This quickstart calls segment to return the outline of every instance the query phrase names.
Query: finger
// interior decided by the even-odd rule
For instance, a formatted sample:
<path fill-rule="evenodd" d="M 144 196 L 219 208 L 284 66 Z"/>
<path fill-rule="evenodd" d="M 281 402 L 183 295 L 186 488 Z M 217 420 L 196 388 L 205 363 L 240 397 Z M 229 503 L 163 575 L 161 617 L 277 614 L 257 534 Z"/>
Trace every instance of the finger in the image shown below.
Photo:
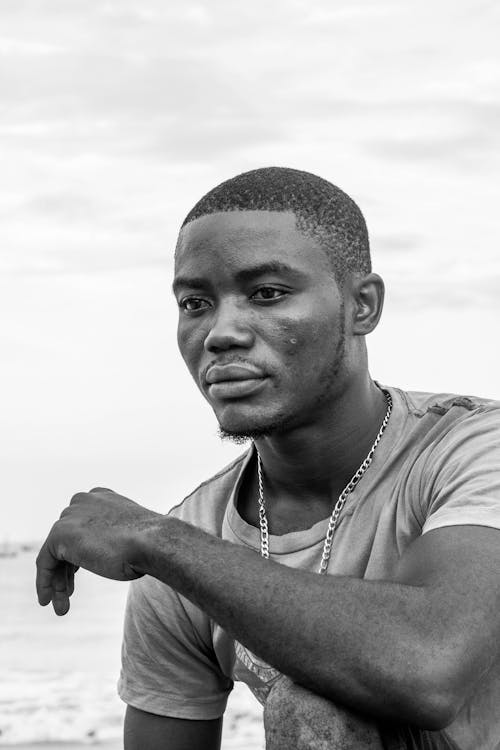
<path fill-rule="evenodd" d="M 95 487 L 89 491 L 89 495 L 91 493 L 98 493 L 105 492 L 109 492 L 114 494 L 114 491 L 108 488 L 100 487 Z"/>
<path fill-rule="evenodd" d="M 59 616 L 65 615 L 68 611 L 70 606 L 69 599 L 68 570 L 69 566 L 67 563 L 61 562 L 58 567 L 54 572 L 52 580 L 52 586 L 53 590 L 52 595 L 52 602 L 55 613 Z"/>
<path fill-rule="evenodd" d="M 74 576 L 78 569 L 78 566 L 72 565 L 68 565 L 67 570 L 68 593 L 70 597 L 74 592 Z"/>
<path fill-rule="evenodd" d="M 36 583 L 36 588 L 39 604 L 45 607 L 52 600 L 53 586 L 53 576 L 59 562 L 51 553 L 45 541 L 37 557 L 36 564 L 37 568 Z"/>

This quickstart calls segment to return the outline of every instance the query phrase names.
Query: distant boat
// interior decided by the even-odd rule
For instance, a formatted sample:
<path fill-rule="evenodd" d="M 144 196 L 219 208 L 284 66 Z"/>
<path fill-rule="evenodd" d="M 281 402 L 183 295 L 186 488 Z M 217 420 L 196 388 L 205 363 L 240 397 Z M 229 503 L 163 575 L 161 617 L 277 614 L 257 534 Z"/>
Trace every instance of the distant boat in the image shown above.
<path fill-rule="evenodd" d="M 11 558 L 17 556 L 18 552 L 17 548 L 5 541 L 0 546 L 0 558 Z"/>
<path fill-rule="evenodd" d="M 19 551 L 24 552 L 29 552 L 37 550 L 41 545 L 40 544 L 32 543 L 22 543 Z"/>

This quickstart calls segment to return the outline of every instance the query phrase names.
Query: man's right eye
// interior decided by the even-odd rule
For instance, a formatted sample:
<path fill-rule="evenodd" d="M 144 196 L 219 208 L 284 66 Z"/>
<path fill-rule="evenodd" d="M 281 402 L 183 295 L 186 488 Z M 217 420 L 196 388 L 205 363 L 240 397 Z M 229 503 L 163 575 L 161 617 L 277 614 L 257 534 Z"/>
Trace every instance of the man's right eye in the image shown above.
<path fill-rule="evenodd" d="M 189 297 L 181 300 L 179 303 L 180 308 L 186 312 L 196 312 L 208 308 L 208 302 L 203 299 L 195 297 Z"/>

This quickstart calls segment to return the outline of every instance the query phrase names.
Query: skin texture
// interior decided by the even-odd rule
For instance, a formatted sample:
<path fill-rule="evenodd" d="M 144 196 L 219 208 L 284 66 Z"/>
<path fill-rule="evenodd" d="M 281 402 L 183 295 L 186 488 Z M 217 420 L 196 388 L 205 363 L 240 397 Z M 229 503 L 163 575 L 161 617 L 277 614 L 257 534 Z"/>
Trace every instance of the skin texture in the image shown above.
<path fill-rule="evenodd" d="M 39 555 L 37 585 L 40 604 L 52 603 L 57 614 L 67 613 L 75 567 L 82 566 L 103 576 L 125 581 L 147 573 L 168 584 L 195 603 L 240 642 L 304 688 L 363 716 L 435 729 L 448 725 L 498 656 L 500 624 L 500 548 L 497 530 L 470 526 L 442 528 L 426 534 L 409 545 L 390 581 L 371 581 L 312 574 L 264 560 L 253 551 L 213 537 L 178 520 L 158 515 L 108 489 L 96 488 L 88 493 L 78 493 L 53 527 Z M 183 230 L 177 247 L 175 292 L 180 305 L 178 339 L 181 352 L 195 381 L 226 432 L 253 434 L 264 466 L 269 527 L 275 535 L 306 528 L 331 514 L 331 493 L 338 494 L 363 460 L 377 433 L 385 413 L 385 398 L 369 377 L 364 338 L 378 323 L 383 299 L 383 285 L 377 274 L 347 278 L 342 290 L 334 283 L 322 247 L 296 230 L 293 215 L 261 212 L 236 212 L 199 218 Z M 258 376 L 243 395 L 220 383 L 224 367 L 235 364 Z M 254 477 L 242 490 L 238 508 L 247 521 L 256 524 Z M 262 264 L 278 260 L 293 270 L 271 269 L 262 273 Z M 219 368 L 217 389 L 210 384 L 210 368 Z M 151 720 L 139 717 L 143 733 Z M 308 491 L 308 504 L 302 501 L 304 486 Z M 183 745 L 172 742 L 169 750 L 178 750 Z"/>
<path fill-rule="evenodd" d="M 274 685 L 266 702 L 264 713 L 264 723 L 266 735 L 266 750 L 333 750 L 383 750 L 379 732 L 374 722 L 360 721 L 358 716 L 345 708 L 335 707 L 332 702 L 314 694 L 298 685 L 287 678 L 283 678 Z"/>
<path fill-rule="evenodd" d="M 194 721 L 159 716 L 138 710 L 127 706 L 124 730 L 124 750 L 153 750 L 173 748 L 177 750 L 219 750 L 222 728 L 222 718 L 213 720 L 201 721 Z"/>

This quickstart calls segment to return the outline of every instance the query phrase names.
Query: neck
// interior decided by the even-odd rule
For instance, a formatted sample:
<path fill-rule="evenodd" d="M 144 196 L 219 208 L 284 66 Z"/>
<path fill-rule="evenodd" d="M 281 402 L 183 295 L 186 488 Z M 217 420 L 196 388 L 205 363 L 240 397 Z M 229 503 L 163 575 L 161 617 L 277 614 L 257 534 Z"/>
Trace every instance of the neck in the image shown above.
<path fill-rule="evenodd" d="M 303 503 L 304 496 L 330 507 L 332 496 L 339 494 L 363 461 L 375 440 L 387 410 L 385 395 L 368 376 L 361 382 L 353 383 L 329 408 L 325 408 L 321 421 L 315 420 L 313 424 L 301 426 L 286 433 L 258 439 L 256 445 L 262 462 L 266 488 L 266 502 L 272 501 L 273 497 L 286 497 L 289 503 Z"/>

